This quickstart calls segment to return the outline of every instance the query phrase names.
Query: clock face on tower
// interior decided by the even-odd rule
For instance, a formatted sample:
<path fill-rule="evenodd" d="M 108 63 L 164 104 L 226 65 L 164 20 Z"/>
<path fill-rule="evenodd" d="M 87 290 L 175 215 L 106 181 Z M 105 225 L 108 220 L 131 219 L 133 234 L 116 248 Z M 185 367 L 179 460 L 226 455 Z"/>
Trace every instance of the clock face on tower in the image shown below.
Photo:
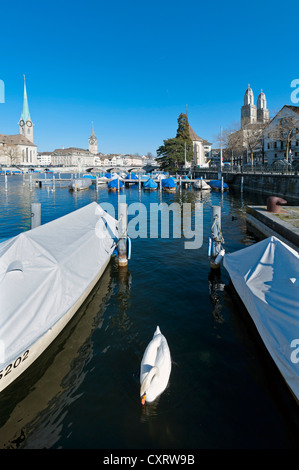
<path fill-rule="evenodd" d="M 20 120 L 19 124 L 22 128 L 25 124 L 24 120 Z"/>
<path fill-rule="evenodd" d="M 90 144 L 93 145 L 96 143 L 96 139 L 92 138 L 90 138 L 89 141 Z"/>
<path fill-rule="evenodd" d="M 28 127 L 32 127 L 32 122 L 29 120 L 27 120 L 26 124 Z"/>

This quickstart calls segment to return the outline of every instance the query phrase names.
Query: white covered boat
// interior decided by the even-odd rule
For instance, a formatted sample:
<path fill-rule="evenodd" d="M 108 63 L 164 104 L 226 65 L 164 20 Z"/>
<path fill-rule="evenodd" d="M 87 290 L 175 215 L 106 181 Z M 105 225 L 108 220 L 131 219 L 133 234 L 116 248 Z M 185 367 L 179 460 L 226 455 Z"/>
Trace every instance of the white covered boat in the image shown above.
<path fill-rule="evenodd" d="M 86 178 L 86 177 L 84 178 L 76 178 L 72 180 L 69 186 L 69 189 L 76 191 L 88 189 L 92 184 L 92 179 L 90 178 Z"/>
<path fill-rule="evenodd" d="M 26 370 L 43 352 L 64 328 L 97 283 L 108 264 L 117 242 L 117 221 L 104 211 L 98 203 L 94 202 L 61 218 L 40 226 L 0 243 L 0 392 L 4 389 Z"/>
<path fill-rule="evenodd" d="M 223 263 L 229 274 L 232 282 L 252 319 L 267 349 L 283 377 L 297 400 L 299 400 L 299 262 L 298 253 L 275 237 L 272 236 L 264 240 L 234 253 L 224 255 Z"/>
<path fill-rule="evenodd" d="M 197 179 L 193 184 L 193 186 L 195 189 L 206 190 L 211 190 L 211 188 L 207 182 L 205 180 L 201 179 Z"/>

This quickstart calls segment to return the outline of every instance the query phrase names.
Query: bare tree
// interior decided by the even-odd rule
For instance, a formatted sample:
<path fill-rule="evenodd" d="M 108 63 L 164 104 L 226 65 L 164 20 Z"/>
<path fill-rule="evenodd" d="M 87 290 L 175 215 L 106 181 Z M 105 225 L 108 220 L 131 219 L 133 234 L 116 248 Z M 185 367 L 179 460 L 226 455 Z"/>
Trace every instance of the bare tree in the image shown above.
<path fill-rule="evenodd" d="M 280 118 L 276 120 L 275 125 L 269 132 L 269 135 L 273 140 L 281 142 L 282 148 L 285 147 L 285 158 L 288 162 L 289 157 L 289 153 L 291 148 L 291 142 L 294 140 L 298 140 L 299 136 L 299 117 L 292 115 L 288 115 L 290 116 L 285 116 Z"/>
<path fill-rule="evenodd" d="M 5 144 L 3 151 L 4 155 L 6 156 L 9 161 L 9 163 L 8 163 L 10 166 L 15 165 L 20 163 L 20 155 L 18 147 L 14 146 L 16 145 L 9 144 Z"/>
<path fill-rule="evenodd" d="M 262 150 L 264 139 L 264 131 L 268 123 L 253 123 L 255 124 L 250 124 L 246 126 L 246 128 L 242 130 L 243 136 L 243 140 L 244 146 L 250 154 L 251 165 L 253 168 L 253 159 L 254 151 L 261 147 Z"/>
<path fill-rule="evenodd" d="M 242 136 L 242 131 L 238 129 L 240 127 L 238 123 L 234 123 L 229 128 L 223 129 L 220 133 L 215 136 L 215 140 L 218 145 L 223 148 L 224 158 L 231 158 L 231 162 L 233 165 L 234 155 L 242 155 L 244 151 L 244 148 Z"/>

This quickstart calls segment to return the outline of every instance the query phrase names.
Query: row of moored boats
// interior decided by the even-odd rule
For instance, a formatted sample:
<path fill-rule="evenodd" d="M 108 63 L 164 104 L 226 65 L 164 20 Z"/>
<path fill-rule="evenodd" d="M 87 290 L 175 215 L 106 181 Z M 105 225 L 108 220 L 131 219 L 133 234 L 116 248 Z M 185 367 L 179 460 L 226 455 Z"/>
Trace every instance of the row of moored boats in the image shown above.
<path fill-rule="evenodd" d="M 153 191 L 158 190 L 161 184 L 161 189 L 168 192 L 175 192 L 177 188 L 178 184 L 187 187 L 191 186 L 195 189 L 204 190 L 221 190 L 226 191 L 229 189 L 227 184 L 220 180 L 212 180 L 206 181 L 202 178 L 198 178 L 194 181 L 190 180 L 187 176 L 179 177 L 178 179 L 174 177 L 167 177 L 167 175 L 160 173 L 157 175 L 152 175 L 146 174 L 138 176 L 133 173 L 127 175 L 114 173 L 107 173 L 101 176 L 100 175 L 86 174 L 81 178 L 73 179 L 69 187 L 73 190 L 78 190 L 89 189 L 92 184 L 103 185 L 107 185 L 109 191 L 118 191 L 124 188 L 125 185 L 141 185 L 144 190 Z"/>

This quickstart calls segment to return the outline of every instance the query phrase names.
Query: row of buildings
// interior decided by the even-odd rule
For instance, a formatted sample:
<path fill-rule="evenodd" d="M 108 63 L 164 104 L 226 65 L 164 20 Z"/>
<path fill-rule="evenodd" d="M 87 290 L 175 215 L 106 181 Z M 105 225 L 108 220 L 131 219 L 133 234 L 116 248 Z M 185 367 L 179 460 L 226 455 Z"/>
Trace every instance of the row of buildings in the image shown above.
<path fill-rule="evenodd" d="M 255 106 L 253 92 L 249 84 L 244 97 L 244 103 L 241 109 L 240 129 L 230 132 L 222 153 L 219 149 L 212 148 L 212 143 L 198 136 L 189 124 L 190 137 L 193 142 L 194 156 L 193 161 L 187 165 L 195 168 L 206 167 L 214 163 L 219 163 L 221 152 L 225 159 L 237 165 L 251 163 L 253 158 L 255 163 L 271 164 L 287 157 L 289 161 L 299 161 L 299 107 L 286 105 L 270 120 L 265 93 L 261 90 Z M 141 156 L 137 155 L 105 155 L 98 151 L 98 142 L 93 125 L 87 149 L 72 147 L 56 149 L 50 152 L 38 152 L 37 147 L 34 143 L 34 126 L 30 115 L 25 80 L 24 76 L 24 93 L 22 113 L 18 124 L 19 133 L 15 135 L 0 134 L 0 166 L 37 166 L 92 167 L 124 166 L 133 167 L 156 166 L 157 162 L 150 154 Z"/>
<path fill-rule="evenodd" d="M 0 134 L 0 165 L 5 166 L 20 166 L 24 167 L 47 166 L 57 166 L 82 168 L 87 167 L 101 167 L 116 166 L 133 167 L 156 166 L 157 162 L 150 154 L 141 156 L 137 155 L 106 155 L 98 151 L 98 141 L 94 131 L 93 124 L 91 134 L 88 140 L 88 148 L 86 149 L 72 147 L 57 149 L 50 152 L 38 152 L 36 144 L 34 142 L 34 126 L 30 116 L 26 86 L 24 76 L 24 93 L 22 113 L 18 125 L 19 129 L 19 133 L 15 135 Z"/>
<path fill-rule="evenodd" d="M 254 104 L 254 94 L 249 84 L 244 96 L 244 103 L 241 109 L 241 114 L 240 129 L 233 131 L 226 136 L 227 140 L 224 146 L 224 159 L 233 164 L 241 165 L 248 164 L 257 164 L 272 165 L 284 160 L 290 163 L 299 163 L 299 106 L 284 105 L 274 117 L 270 119 L 265 93 L 261 90 L 257 100 L 257 105 Z M 212 152 L 212 160 L 214 155 L 214 160 L 219 162 L 220 153 L 220 149 L 214 149 Z"/>

